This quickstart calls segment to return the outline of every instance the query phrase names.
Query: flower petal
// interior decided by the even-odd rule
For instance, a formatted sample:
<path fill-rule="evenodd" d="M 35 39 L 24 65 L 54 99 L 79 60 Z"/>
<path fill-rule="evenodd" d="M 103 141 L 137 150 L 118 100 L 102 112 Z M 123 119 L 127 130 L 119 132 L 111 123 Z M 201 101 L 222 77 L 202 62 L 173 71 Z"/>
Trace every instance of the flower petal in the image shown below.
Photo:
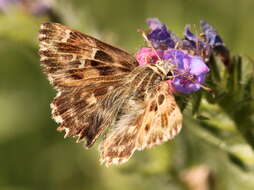
<path fill-rule="evenodd" d="M 190 30 L 190 25 L 186 25 L 184 31 L 184 35 L 187 40 L 196 43 L 194 42 L 198 42 L 198 40 L 199 40 L 197 36 L 193 34 Z"/>
<path fill-rule="evenodd" d="M 176 65 L 176 69 L 177 70 L 173 71 L 175 76 L 172 81 L 172 85 L 176 90 L 177 91 L 184 93 L 190 93 L 196 91 L 200 89 L 200 84 L 202 84 L 205 80 L 205 76 L 209 70 L 209 69 L 201 57 L 189 55 L 188 53 L 182 50 L 168 49 L 170 50 L 164 51 L 162 58 L 168 60 L 169 60 L 169 62 Z"/>
<path fill-rule="evenodd" d="M 192 56 L 191 60 L 190 69 L 190 73 L 194 75 L 198 75 L 209 72 L 209 68 L 207 66 L 201 58 L 197 56 Z"/>
<path fill-rule="evenodd" d="M 167 29 L 166 25 L 162 24 L 161 23 L 158 19 L 154 18 L 150 19 L 148 19 L 147 22 L 151 31 L 147 36 L 148 38 L 152 43 L 153 47 L 157 49 L 163 49 L 174 48 L 176 43 L 178 40 L 177 36 L 173 34 Z"/>
<path fill-rule="evenodd" d="M 154 64 L 158 61 L 159 57 L 157 57 L 162 55 L 162 52 L 157 50 L 155 53 L 154 49 L 148 47 L 144 47 L 140 49 L 136 54 L 136 60 L 138 61 L 139 65 L 143 66 L 147 64 Z"/>
<path fill-rule="evenodd" d="M 218 34 L 213 27 L 206 22 L 204 21 L 200 21 L 200 24 L 201 28 L 205 35 L 207 41 L 213 48 L 217 46 L 224 46 L 224 44 L 221 38 Z"/>
<path fill-rule="evenodd" d="M 147 23 L 150 29 L 153 30 L 158 29 L 156 28 L 160 28 L 164 25 L 162 24 L 161 24 L 160 20 L 156 18 L 149 18 L 148 20 L 147 18 Z"/>

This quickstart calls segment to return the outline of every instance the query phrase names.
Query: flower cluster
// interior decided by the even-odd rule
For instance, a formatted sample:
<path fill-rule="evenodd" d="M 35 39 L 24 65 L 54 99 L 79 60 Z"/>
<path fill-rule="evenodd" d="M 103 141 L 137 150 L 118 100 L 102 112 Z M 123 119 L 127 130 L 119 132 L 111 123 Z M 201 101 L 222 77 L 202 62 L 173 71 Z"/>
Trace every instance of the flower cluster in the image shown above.
<path fill-rule="evenodd" d="M 136 58 L 140 65 L 154 64 L 160 59 L 167 60 L 169 64 L 173 64 L 175 69 L 171 71 L 172 75 L 172 79 L 168 81 L 176 91 L 184 93 L 190 93 L 196 91 L 200 89 L 205 80 L 206 75 L 209 71 L 208 67 L 205 63 L 205 59 L 210 56 L 214 48 L 220 46 L 224 46 L 223 42 L 220 37 L 214 29 L 209 24 L 204 21 L 201 21 L 200 24 L 203 34 L 198 36 L 194 34 L 190 31 L 190 27 L 188 24 L 185 28 L 184 35 L 184 39 L 179 39 L 177 36 L 167 29 L 166 25 L 162 24 L 158 19 L 154 18 L 152 19 L 148 19 L 147 22 L 150 30 L 147 34 L 147 38 L 151 43 L 153 47 L 144 47 L 139 50 L 136 55 Z"/>

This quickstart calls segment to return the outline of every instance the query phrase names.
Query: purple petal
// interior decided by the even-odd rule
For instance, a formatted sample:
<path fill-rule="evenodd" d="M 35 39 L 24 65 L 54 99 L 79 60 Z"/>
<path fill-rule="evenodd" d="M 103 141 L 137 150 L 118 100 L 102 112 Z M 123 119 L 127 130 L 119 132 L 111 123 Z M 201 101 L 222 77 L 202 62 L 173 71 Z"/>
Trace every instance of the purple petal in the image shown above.
<path fill-rule="evenodd" d="M 167 60 L 172 64 L 176 65 L 176 70 L 174 71 L 175 75 L 174 79 L 172 80 L 172 84 L 175 89 L 180 92 L 185 93 L 190 93 L 196 91 L 200 89 L 200 84 L 201 84 L 205 81 L 205 77 L 209 69 L 201 57 L 189 55 L 188 53 L 182 50 L 168 49 L 170 50 L 164 51 L 162 58 L 166 60 Z"/>
<path fill-rule="evenodd" d="M 198 42 L 198 37 L 191 32 L 190 29 L 190 25 L 186 25 L 184 30 L 184 34 L 185 38 L 189 41 L 196 42 Z"/>
<path fill-rule="evenodd" d="M 181 77 L 177 77 L 173 79 L 172 84 L 176 91 L 187 94 L 194 92 L 200 89 L 200 85 L 197 83 L 191 83 L 191 82 L 186 80 L 185 78 Z"/>
<path fill-rule="evenodd" d="M 208 47 L 207 43 L 203 42 L 201 38 L 194 34 L 190 31 L 190 25 L 186 25 L 184 32 L 184 37 L 185 37 L 182 41 L 181 45 L 183 49 L 191 50 L 191 51 L 195 52 L 196 55 L 202 55 L 202 52 L 206 52 L 207 49 L 208 51 Z"/>
<path fill-rule="evenodd" d="M 190 69 L 189 57 L 188 54 L 185 53 L 181 50 L 170 49 L 165 51 L 164 50 L 163 59 L 168 60 L 173 64 L 177 65 L 178 72 L 179 71 L 185 71 Z"/>
<path fill-rule="evenodd" d="M 197 56 L 192 56 L 191 60 L 190 71 L 191 74 L 198 75 L 209 72 L 209 68 L 207 66 L 201 58 Z"/>
<path fill-rule="evenodd" d="M 164 25 L 162 24 L 161 24 L 160 20 L 156 18 L 149 18 L 148 20 L 147 18 L 147 23 L 149 27 L 151 30 L 155 30 L 156 28 L 160 28 Z"/>
<path fill-rule="evenodd" d="M 149 33 L 148 36 L 147 36 L 149 40 L 151 40 L 152 43 L 155 48 L 159 48 L 166 49 L 169 48 L 167 47 L 174 48 L 175 44 L 174 40 L 171 38 L 171 34 L 170 33 L 167 29 L 165 25 L 164 24 L 161 28 L 157 28 Z"/>
<path fill-rule="evenodd" d="M 201 28 L 205 35 L 207 42 L 213 47 L 220 46 L 224 46 L 223 42 L 221 38 L 218 34 L 213 27 L 206 22 L 204 21 L 200 21 L 200 24 Z"/>
<path fill-rule="evenodd" d="M 200 83 L 190 83 L 188 87 L 189 91 L 189 93 L 197 91 L 201 88 L 199 84 Z"/>
<path fill-rule="evenodd" d="M 202 73 L 204 74 L 200 74 L 197 78 L 197 80 L 199 84 L 203 84 L 205 82 L 206 74 L 208 73 Z"/>
<path fill-rule="evenodd" d="M 148 38 L 151 42 L 154 48 L 159 49 L 163 49 L 174 48 L 176 43 L 178 39 L 176 35 L 172 34 L 167 28 L 166 25 L 162 24 L 161 23 L 157 18 L 152 18 L 154 19 L 148 19 L 147 22 L 151 31 L 147 36 Z"/>

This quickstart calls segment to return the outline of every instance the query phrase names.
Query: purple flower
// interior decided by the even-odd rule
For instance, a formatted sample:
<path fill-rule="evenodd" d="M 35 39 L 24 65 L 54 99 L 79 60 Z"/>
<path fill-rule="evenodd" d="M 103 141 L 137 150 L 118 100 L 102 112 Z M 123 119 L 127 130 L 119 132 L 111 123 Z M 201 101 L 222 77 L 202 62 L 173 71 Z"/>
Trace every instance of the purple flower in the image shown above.
<path fill-rule="evenodd" d="M 174 48 L 177 40 L 177 37 L 173 34 L 167 29 L 166 25 L 162 24 L 161 23 L 158 19 L 154 18 L 152 19 L 147 19 L 147 22 L 151 31 L 147 36 L 148 38 L 151 42 L 154 48 L 165 49 L 170 48 Z"/>
<path fill-rule="evenodd" d="M 196 55 L 202 56 L 209 55 L 210 55 L 210 53 L 211 49 L 209 44 L 205 42 L 198 36 L 194 34 L 190 31 L 190 25 L 186 25 L 184 32 L 184 40 L 183 38 L 181 45 L 182 43 L 182 49 L 191 50 Z"/>
<path fill-rule="evenodd" d="M 218 46 L 224 46 L 224 44 L 221 38 L 218 34 L 213 27 L 206 22 L 204 21 L 200 21 L 200 24 L 201 28 L 205 35 L 206 42 L 213 48 L 217 47 Z"/>
<path fill-rule="evenodd" d="M 207 49 L 206 52 L 207 55 L 211 55 L 212 52 L 215 52 L 215 54 L 219 55 L 221 60 L 228 69 L 230 71 L 232 70 L 231 66 L 229 62 L 230 58 L 230 53 L 229 51 L 223 42 L 223 41 L 219 35 L 211 25 L 204 21 L 200 21 L 200 24 L 201 28 L 205 35 L 205 41 L 208 45 L 209 44 L 210 49 Z"/>
<path fill-rule="evenodd" d="M 151 30 L 155 30 L 155 29 L 163 27 L 163 25 L 160 21 L 159 19 L 155 18 L 149 18 L 151 19 L 147 19 L 147 23 L 149 27 Z"/>
<path fill-rule="evenodd" d="M 211 55 L 212 51 L 217 51 L 214 49 L 215 45 L 223 44 L 222 40 L 220 39 L 218 35 L 212 27 L 203 21 L 202 20 L 201 25 L 202 29 L 205 34 L 204 38 L 191 32 L 190 29 L 190 25 L 186 25 L 184 32 L 184 38 L 180 40 L 177 36 L 172 33 L 167 29 L 166 25 L 162 24 L 158 19 L 154 18 L 155 19 L 148 19 L 147 22 L 151 31 L 147 35 L 148 39 L 151 41 L 152 45 L 156 50 L 151 47 L 144 47 L 139 50 L 136 55 L 136 59 L 141 66 L 148 64 L 156 64 L 159 59 L 166 60 L 168 61 L 168 64 L 174 65 L 172 72 L 172 79 L 167 81 L 172 92 L 175 90 L 182 93 L 191 93 L 196 91 L 200 89 L 205 81 L 206 74 L 209 72 L 209 68 L 207 66 L 204 61 L 207 57 Z"/>
<path fill-rule="evenodd" d="M 136 54 L 136 58 L 139 64 L 139 65 L 143 66 L 147 64 L 156 64 L 159 59 L 159 57 L 164 60 L 168 60 L 170 64 L 174 64 L 177 68 L 173 71 L 173 79 L 167 82 L 172 86 L 171 90 L 175 90 L 182 93 L 190 93 L 199 90 L 202 84 L 204 83 L 206 74 L 209 72 L 209 69 L 204 62 L 202 58 L 198 56 L 194 56 L 190 55 L 184 51 L 180 50 L 173 49 L 169 49 L 165 51 L 159 50 L 155 52 L 152 48 L 146 47 L 142 47 Z"/>
<path fill-rule="evenodd" d="M 209 69 L 201 57 L 197 56 L 192 56 L 181 50 L 176 50 L 172 49 L 164 52 L 163 59 L 169 60 L 170 63 L 176 65 L 176 70 L 172 72 L 174 74 L 172 82 L 173 87 L 178 91 L 184 93 L 190 93 L 196 91 L 200 89 L 202 84 L 204 83 L 206 74 L 209 72 Z"/>
<path fill-rule="evenodd" d="M 190 25 L 186 25 L 184 31 L 184 35 L 185 39 L 193 44 L 193 47 L 196 47 L 196 45 L 199 40 L 199 38 L 190 31 Z"/>
<path fill-rule="evenodd" d="M 204 21 L 200 21 L 201 28 L 205 35 L 202 37 L 197 34 L 192 33 L 190 29 L 190 25 L 186 25 L 184 32 L 184 38 L 180 40 L 177 36 L 172 33 L 167 29 L 166 25 L 162 24 L 157 18 L 147 19 L 148 25 L 151 31 L 147 35 L 148 39 L 150 40 L 154 48 L 162 50 L 173 49 L 178 49 L 187 50 L 190 54 L 200 56 L 205 59 L 209 57 L 213 51 L 223 54 L 228 49 L 224 45 L 222 40 L 218 34 L 213 27 Z M 177 48 L 176 46 L 177 43 Z"/>

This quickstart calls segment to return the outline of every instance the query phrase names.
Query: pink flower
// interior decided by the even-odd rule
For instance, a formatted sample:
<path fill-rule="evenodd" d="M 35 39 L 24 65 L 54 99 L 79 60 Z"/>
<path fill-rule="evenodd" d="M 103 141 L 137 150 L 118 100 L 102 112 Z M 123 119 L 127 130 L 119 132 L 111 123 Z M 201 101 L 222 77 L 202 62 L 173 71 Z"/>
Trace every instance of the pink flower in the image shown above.
<path fill-rule="evenodd" d="M 145 47 L 141 48 L 136 54 L 136 60 L 138 61 L 139 65 L 143 66 L 147 64 L 154 64 L 159 60 L 158 55 L 161 56 L 162 56 L 162 52 L 160 51 L 156 51 L 151 48 Z"/>

